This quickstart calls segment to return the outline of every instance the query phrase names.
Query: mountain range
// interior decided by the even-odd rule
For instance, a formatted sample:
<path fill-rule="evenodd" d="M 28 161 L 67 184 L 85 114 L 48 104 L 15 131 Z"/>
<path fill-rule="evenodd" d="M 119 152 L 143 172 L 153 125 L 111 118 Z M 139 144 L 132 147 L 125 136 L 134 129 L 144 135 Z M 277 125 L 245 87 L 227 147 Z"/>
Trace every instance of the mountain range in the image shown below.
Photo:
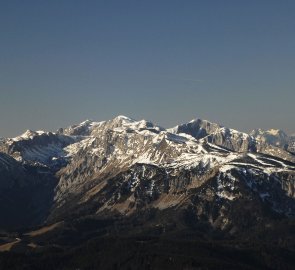
<path fill-rule="evenodd" d="M 41 261 L 51 269 L 73 269 L 71 265 L 81 269 L 172 269 L 220 269 L 218 265 L 228 269 L 292 269 L 294 265 L 295 235 L 294 231 L 295 201 L 295 136 L 288 136 L 281 130 L 254 130 L 249 134 L 199 119 L 167 129 L 145 120 L 138 121 L 125 116 L 118 116 L 108 121 L 96 122 L 90 120 L 51 132 L 29 130 L 16 138 L 1 138 L 0 143 L 0 218 L 0 252 L 0 267 L 7 264 L 11 253 L 33 270 Z M 116 249 L 107 239 L 130 249 L 116 257 Z M 96 254 L 85 264 L 85 245 L 90 246 L 91 254 Z M 68 253 L 75 254 L 80 260 L 65 263 Z M 49 263 L 51 257 L 57 258 L 54 266 Z M 205 256 L 196 256 L 195 249 Z M 143 250 L 139 255 L 134 246 Z M 111 256 L 112 260 L 106 260 L 104 256 Z M 178 242 L 174 249 L 169 245 Z M 20 269 L 12 264 L 10 268 Z M 153 249 L 159 250 L 155 256 Z M 45 255 L 40 259 L 40 253 Z M 94 257 L 101 259 L 93 261 Z"/>

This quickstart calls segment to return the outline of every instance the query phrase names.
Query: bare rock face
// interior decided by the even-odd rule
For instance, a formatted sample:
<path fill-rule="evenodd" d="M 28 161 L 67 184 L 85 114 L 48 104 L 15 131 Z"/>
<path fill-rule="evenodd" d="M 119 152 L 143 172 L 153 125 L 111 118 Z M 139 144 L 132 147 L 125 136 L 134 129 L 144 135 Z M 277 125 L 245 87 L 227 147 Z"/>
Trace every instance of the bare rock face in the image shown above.
<path fill-rule="evenodd" d="M 173 133 L 178 134 L 184 133 L 192 136 L 197 139 L 203 139 L 203 140 L 226 148 L 233 151 L 239 152 L 256 151 L 256 146 L 255 148 L 256 143 L 254 138 L 248 134 L 224 127 L 220 125 L 204 120 L 196 119 L 186 124 L 180 125 L 173 128 L 169 130 Z"/>
<path fill-rule="evenodd" d="M 284 148 L 285 146 L 288 142 L 288 136 L 281 130 L 277 130 L 273 129 L 264 131 L 265 130 L 260 129 L 256 129 L 251 132 L 251 135 L 255 137 L 261 141 L 272 145 Z"/>
<path fill-rule="evenodd" d="M 196 119 L 184 124 L 182 124 L 170 129 L 168 129 L 169 132 L 178 134 L 183 133 L 188 134 L 197 139 L 200 139 L 205 137 L 213 133 L 214 133 L 222 128 L 223 127 L 218 124 L 210 122 L 206 120 Z"/>
<path fill-rule="evenodd" d="M 293 135 L 289 137 L 288 150 L 289 151 L 293 153 L 295 153 L 295 136 Z"/>
<path fill-rule="evenodd" d="M 271 145 L 288 151 L 292 153 L 295 153 L 295 137 L 293 136 L 288 136 L 284 131 L 275 129 L 265 130 L 259 129 L 255 129 L 257 130 L 253 130 L 250 134 L 253 136 L 263 144 Z"/>
<path fill-rule="evenodd" d="M 81 215 L 89 214 L 111 216 L 115 213 L 125 216 L 132 215 L 137 212 L 149 208 L 154 208 L 162 210 L 174 208 L 193 211 L 195 219 L 210 222 L 213 227 L 224 230 L 241 229 L 250 225 L 254 225 L 257 219 L 263 220 L 271 217 L 270 213 L 281 215 L 295 216 L 294 191 L 295 171 L 274 171 L 270 173 L 270 164 L 257 168 L 264 158 L 262 154 L 259 158 L 240 157 L 222 166 L 211 167 L 212 165 L 200 163 L 192 168 L 185 166 L 176 167 L 172 166 L 158 166 L 151 164 L 145 164 L 137 163 L 114 176 L 101 178 L 92 186 L 86 187 L 83 192 L 72 193 L 72 197 L 68 201 L 64 200 L 62 204 L 56 206 L 52 211 L 49 219 L 58 220 L 62 217 L 75 218 Z M 239 208 L 248 208 L 247 213 L 239 213 L 248 217 L 251 224 L 239 224 L 237 213 Z M 265 208 L 270 209 L 266 213 Z"/>
<path fill-rule="evenodd" d="M 216 132 L 207 136 L 205 139 L 209 142 L 213 143 L 217 145 L 222 146 L 228 149 L 238 152 L 255 152 L 256 150 L 256 142 L 254 138 L 247 134 L 226 128 L 221 128 Z"/>

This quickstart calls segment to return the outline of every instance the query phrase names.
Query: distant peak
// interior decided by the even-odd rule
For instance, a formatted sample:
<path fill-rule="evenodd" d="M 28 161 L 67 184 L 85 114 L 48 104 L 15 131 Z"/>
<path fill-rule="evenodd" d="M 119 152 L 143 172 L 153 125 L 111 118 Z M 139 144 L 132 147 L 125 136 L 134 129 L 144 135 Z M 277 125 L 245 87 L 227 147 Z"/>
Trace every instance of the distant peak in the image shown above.
<path fill-rule="evenodd" d="M 116 117 L 115 118 L 121 119 L 130 120 L 132 119 L 128 117 L 123 115 L 119 115 Z"/>
<path fill-rule="evenodd" d="M 202 120 L 198 118 L 195 118 L 191 120 L 190 119 L 189 123 L 194 123 L 195 122 L 202 121 Z"/>
<path fill-rule="evenodd" d="M 94 121 L 90 119 L 86 119 L 85 121 L 81 122 L 81 124 L 83 123 L 87 124 L 85 123 L 90 123 Z"/>
<path fill-rule="evenodd" d="M 260 129 L 256 129 L 254 130 L 249 134 L 254 134 L 255 136 L 259 135 L 263 135 L 280 136 L 287 137 L 286 133 L 283 130 L 279 129 L 273 129 L 265 130 L 258 128 Z"/>
<path fill-rule="evenodd" d="M 34 131 L 27 129 L 29 130 L 27 130 L 21 135 L 19 136 L 24 138 L 37 135 L 41 135 L 45 133 L 46 132 L 42 130 Z"/>
<path fill-rule="evenodd" d="M 22 135 L 25 135 L 34 133 L 34 131 L 33 131 L 29 129 L 25 131 Z"/>
<path fill-rule="evenodd" d="M 284 131 L 283 131 L 279 129 L 270 129 L 266 131 L 268 132 L 268 133 L 272 135 L 275 135 L 284 134 Z"/>
<path fill-rule="evenodd" d="M 123 115 L 119 115 L 115 117 L 114 120 L 119 120 L 132 121 L 132 122 L 135 121 L 135 120 L 129 117 Z"/>
<path fill-rule="evenodd" d="M 80 123 L 79 125 L 82 126 L 91 124 L 93 121 L 94 120 L 87 119 L 86 120 Z"/>
<path fill-rule="evenodd" d="M 193 119 L 190 121 L 188 122 L 190 123 L 200 122 L 213 123 L 209 121 L 204 119 L 196 118 L 194 119 Z"/>
<path fill-rule="evenodd" d="M 29 129 L 27 130 L 22 134 L 21 135 L 11 139 L 14 141 L 16 141 L 25 140 L 31 139 L 35 136 L 41 135 L 46 133 L 46 132 L 42 130 L 34 131 L 33 131 Z"/>

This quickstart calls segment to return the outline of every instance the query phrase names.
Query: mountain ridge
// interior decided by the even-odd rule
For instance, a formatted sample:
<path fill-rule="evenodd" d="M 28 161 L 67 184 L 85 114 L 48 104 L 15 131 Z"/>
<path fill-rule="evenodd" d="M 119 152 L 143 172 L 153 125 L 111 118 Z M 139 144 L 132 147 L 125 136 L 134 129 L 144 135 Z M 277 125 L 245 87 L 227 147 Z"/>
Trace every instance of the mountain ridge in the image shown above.
<path fill-rule="evenodd" d="M 132 213 L 144 205 L 151 207 L 160 207 L 177 205 L 179 198 L 169 195 L 180 184 L 186 192 L 192 186 L 200 186 L 199 179 L 208 179 L 214 176 L 219 186 L 214 192 L 217 197 L 234 200 L 238 197 L 228 190 L 224 191 L 218 179 L 226 178 L 229 182 L 235 178 L 232 174 L 238 174 L 238 181 L 248 176 L 250 172 L 254 178 L 263 173 L 263 178 L 276 177 L 286 172 L 292 180 L 295 161 L 294 155 L 285 149 L 260 138 L 204 120 L 196 119 L 170 129 L 165 129 L 145 120 L 138 121 L 125 116 L 120 115 L 111 120 L 98 122 L 87 120 L 75 125 L 60 129 L 56 133 L 39 131 L 28 131 L 15 138 L 4 139 L 0 145 L 0 151 L 14 159 L 21 164 L 27 164 L 34 167 L 46 168 L 59 180 L 53 191 L 54 196 L 48 220 L 62 219 L 64 214 L 59 214 L 70 205 L 79 208 L 84 205 L 91 204 L 92 199 L 104 201 L 95 211 L 102 212 L 117 210 L 122 214 Z M 134 168 L 148 170 L 151 166 L 156 166 L 152 170 L 155 175 L 164 170 L 167 179 L 161 185 L 168 181 L 168 198 L 163 194 L 164 190 L 155 184 L 155 191 L 150 185 L 156 180 L 150 179 L 144 189 L 152 189 L 141 194 L 143 202 L 139 203 L 134 197 L 145 178 L 145 174 L 140 173 L 137 180 L 123 180 L 128 182 L 128 196 L 124 206 L 114 197 L 123 195 L 119 189 L 115 195 L 113 186 L 108 187 L 108 182 L 129 170 L 131 175 Z M 293 198 L 294 190 L 291 184 L 282 184 L 282 188 Z M 156 204 L 148 198 L 154 196 L 164 197 Z M 110 201 L 105 201 L 106 195 L 104 190 L 109 189 Z M 180 181 L 183 172 L 190 175 Z M 174 180 L 176 174 L 179 184 L 175 185 Z M 278 210 L 290 215 L 287 210 Z M 141 163 L 142 169 L 136 166 Z M 262 191 L 261 194 L 270 194 Z M 171 202 L 164 203 L 165 199 Z M 276 205 L 271 208 L 276 209 Z"/>
<path fill-rule="evenodd" d="M 195 261 L 195 256 L 188 256 L 180 247 L 190 253 L 192 244 L 203 247 L 199 250 L 206 255 L 205 263 L 212 261 L 212 256 L 205 250 L 213 250 L 206 243 L 214 243 L 223 248 L 230 248 L 232 252 L 242 252 L 259 261 L 259 267 L 272 269 L 275 264 L 277 269 L 283 265 L 285 269 L 292 269 L 292 256 L 284 256 L 279 252 L 293 253 L 292 232 L 295 215 L 295 154 L 276 140 L 267 140 L 261 130 L 254 136 L 207 121 L 196 119 L 168 130 L 145 120 L 136 120 L 121 115 L 110 120 L 98 122 L 87 120 L 71 126 L 59 129 L 55 132 L 29 131 L 14 138 L 7 138 L 0 141 L 0 217 L 6 217 L 0 219 L 0 259 L 6 258 L 1 251 L 17 252 L 30 265 L 52 262 L 51 258 L 62 259 L 64 265 L 68 265 L 68 252 L 83 260 L 92 256 L 76 251 L 88 249 L 90 242 L 103 251 L 107 245 L 100 245 L 109 241 L 112 258 L 121 261 L 119 253 L 114 251 L 113 239 L 118 239 L 128 246 L 154 247 L 152 243 L 165 243 L 159 251 L 166 266 L 171 258 L 176 258 L 185 265 L 185 258 Z M 218 261 L 214 270 L 232 260 L 235 270 L 240 263 L 231 257 L 221 260 L 220 251 L 215 251 Z M 123 259 L 131 269 L 143 268 L 127 254 Z M 276 257 L 276 264 L 272 261 L 257 259 L 255 254 L 269 254 Z M 166 239 L 179 248 L 178 252 L 168 256 L 165 252 L 171 248 Z M 107 262 L 112 266 L 107 268 L 101 260 L 99 268 L 114 269 L 122 263 Z M 97 259 L 104 260 L 104 255 L 92 255 Z M 262 241 L 259 253 L 256 247 Z M 272 248 L 265 251 L 264 245 Z M 91 254 L 97 253 L 91 249 Z M 40 253 L 45 257 L 38 257 Z"/>

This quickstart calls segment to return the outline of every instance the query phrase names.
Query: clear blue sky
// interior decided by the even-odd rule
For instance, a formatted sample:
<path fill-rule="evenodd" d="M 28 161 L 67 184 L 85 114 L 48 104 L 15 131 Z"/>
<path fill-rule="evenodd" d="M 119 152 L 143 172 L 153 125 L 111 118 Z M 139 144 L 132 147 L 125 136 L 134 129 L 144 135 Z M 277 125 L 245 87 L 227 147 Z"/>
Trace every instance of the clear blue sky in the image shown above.
<path fill-rule="evenodd" d="M 295 132 L 295 52 L 295 0 L 190 0 L 133 0 L 76 1 L 72 0 L 24 1 L 7 0 L 0 3 L 0 137 L 17 135 L 28 129 L 39 129 L 52 130 L 87 119 L 104 120 L 122 114 L 138 119 L 149 119 L 167 128 L 197 117 L 214 121 L 233 128 L 246 131 L 256 128 L 280 128 L 290 133 Z"/>

